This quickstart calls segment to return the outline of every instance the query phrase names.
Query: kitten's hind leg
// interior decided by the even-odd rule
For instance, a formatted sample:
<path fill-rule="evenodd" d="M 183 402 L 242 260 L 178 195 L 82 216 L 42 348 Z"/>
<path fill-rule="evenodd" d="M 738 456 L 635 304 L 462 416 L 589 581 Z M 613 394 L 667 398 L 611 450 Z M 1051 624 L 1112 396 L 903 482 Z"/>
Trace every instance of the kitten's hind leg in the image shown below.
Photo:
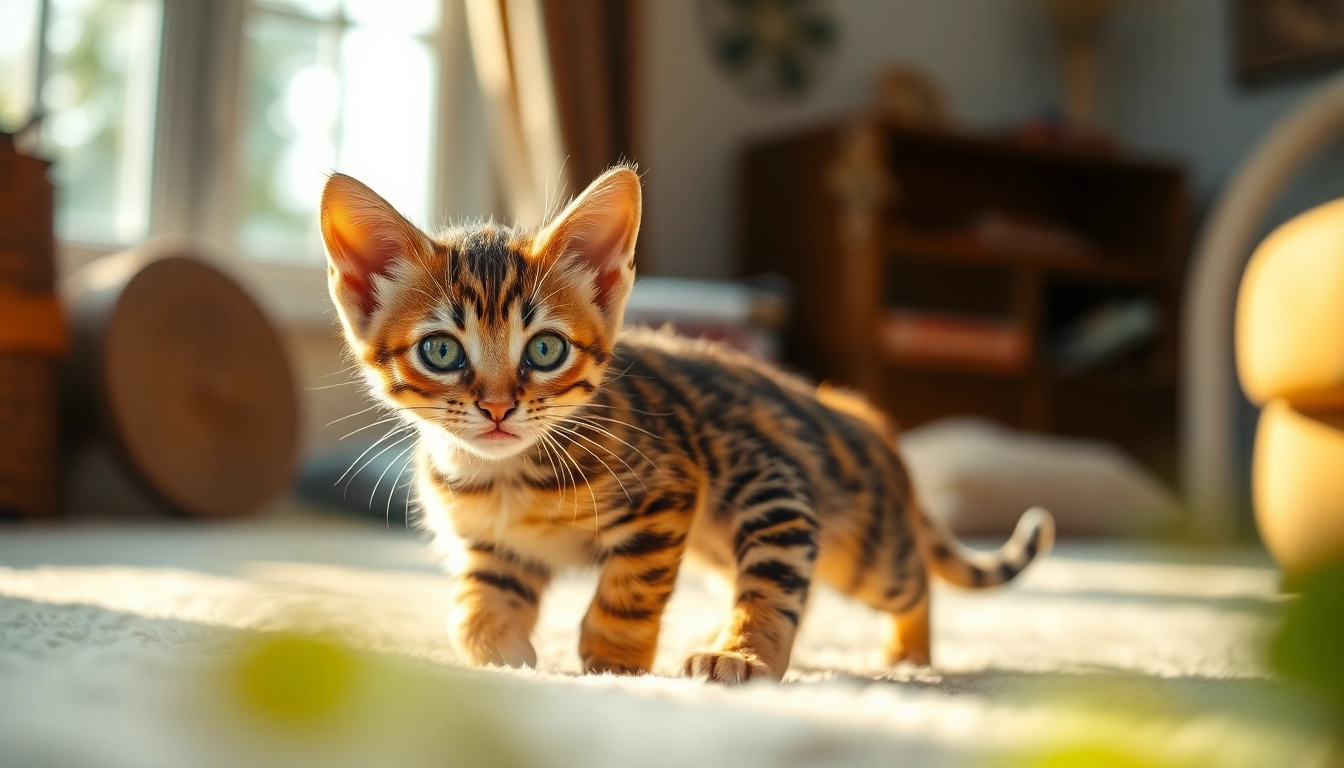
<path fill-rule="evenodd" d="M 780 680 L 788 667 L 800 617 L 804 610 L 817 555 L 817 525 L 809 507 L 797 498 L 765 489 L 754 494 L 762 500 L 759 507 L 740 515 L 734 541 L 736 558 L 735 605 L 728 622 L 711 649 L 690 655 L 682 670 L 686 675 L 723 683 L 742 683 L 756 677 Z"/>
<path fill-rule="evenodd" d="M 850 592 L 874 608 L 887 614 L 888 630 L 884 648 L 885 660 L 889 665 L 904 661 L 920 665 L 930 665 L 930 581 L 926 566 L 910 547 L 900 549 L 881 578 L 870 578 L 862 581 L 860 589 Z"/>
<path fill-rule="evenodd" d="M 927 667 L 931 663 L 930 644 L 930 604 L 931 598 L 926 580 L 921 580 L 923 588 L 920 596 L 912 606 L 888 613 L 889 631 L 884 650 L 886 663 L 892 665 L 904 661 Z"/>
<path fill-rule="evenodd" d="M 922 557 L 913 532 L 902 524 L 905 518 L 892 514 L 882 506 L 876 506 L 876 519 L 886 521 L 877 534 L 863 539 L 853 539 L 831 549 L 823 557 L 821 569 L 831 583 L 843 592 L 861 600 L 877 610 L 887 614 L 889 626 L 885 646 L 886 661 L 890 664 L 906 661 L 920 665 L 930 665 L 930 577 L 927 564 Z"/>

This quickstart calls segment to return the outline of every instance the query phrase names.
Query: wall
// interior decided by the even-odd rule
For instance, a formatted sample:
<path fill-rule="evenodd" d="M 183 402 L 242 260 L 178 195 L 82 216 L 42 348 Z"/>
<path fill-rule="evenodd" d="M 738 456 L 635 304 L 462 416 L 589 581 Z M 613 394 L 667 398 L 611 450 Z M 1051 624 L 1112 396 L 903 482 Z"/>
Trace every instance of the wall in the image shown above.
<path fill-rule="evenodd" d="M 679 0 L 646 0 L 645 147 L 640 158 L 648 196 L 648 265 L 651 271 L 690 276 L 732 275 L 733 164 L 739 148 L 754 138 L 835 116 L 869 104 L 874 76 L 888 63 L 904 60 L 922 67 L 942 85 L 955 117 L 968 127 L 995 127 L 1058 109 L 1060 77 L 1054 33 L 1035 0 L 835 0 L 845 39 L 828 78 L 799 104 L 761 105 L 745 100 L 711 65 L 698 32 L 696 3 Z M 1231 4 L 1228 0 L 1134 0 L 1117 11 L 1101 48 L 1099 119 L 1134 150 L 1186 160 L 1199 206 L 1205 204 L 1262 132 L 1309 94 L 1321 81 L 1317 76 L 1247 91 L 1233 78 Z M 1279 219 L 1318 201 L 1344 194 L 1344 152 L 1333 152 L 1302 177 L 1280 207 Z"/>
<path fill-rule="evenodd" d="M 1234 76 L 1235 29 L 1232 3 L 1218 0 L 1150 0 L 1129 5 L 1118 14 L 1103 47 L 1100 68 L 1104 90 L 1100 108 L 1102 121 L 1136 150 L 1182 158 L 1188 163 L 1197 203 L 1205 209 L 1215 201 L 1218 190 L 1235 175 L 1238 165 L 1267 131 L 1313 93 L 1330 73 L 1311 75 L 1252 88 L 1241 86 Z M 1278 201 L 1262 228 L 1265 233 L 1285 220 L 1317 204 L 1344 195 L 1344 144 L 1342 140 L 1303 169 Z M 1249 477 L 1258 410 L 1243 397 L 1238 384 L 1232 376 L 1227 383 L 1237 407 L 1233 430 L 1238 467 L 1238 496 L 1244 523 L 1249 527 Z"/>
<path fill-rule="evenodd" d="M 700 37 L 696 3 L 679 0 L 646 0 L 646 36 L 644 105 L 645 145 L 640 161 L 646 184 L 652 270 L 684 276 L 726 276 L 733 272 L 731 241 L 733 208 L 732 169 L 739 148 L 749 139 L 838 115 L 869 103 L 876 74 L 895 59 L 915 62 L 939 80 L 956 117 L 972 125 L 986 126 L 1024 118 L 1052 99 L 1057 83 L 1049 26 L 1032 5 L 1022 0 L 835 0 L 842 26 L 839 52 L 825 80 L 799 103 L 764 105 L 746 100 L 714 69 Z"/>
<path fill-rule="evenodd" d="M 1144 0 L 1121 7 L 1102 46 L 1100 66 L 1101 94 L 1100 119 L 1134 149 L 1183 159 L 1189 166 L 1197 200 L 1206 204 L 1231 175 L 1261 135 L 1310 95 L 1329 73 L 1297 77 L 1272 84 L 1250 87 L 1240 85 L 1235 76 L 1233 3 L 1222 0 Z M 1280 204 L 1274 218 L 1280 220 L 1314 204 L 1344 194 L 1344 153 L 1332 150 L 1302 174 Z"/>
<path fill-rule="evenodd" d="M 875 75 L 889 62 L 908 61 L 927 71 L 942 87 L 955 119 L 971 128 L 993 127 L 1059 110 L 1061 79 L 1054 33 L 1037 0 L 834 0 L 845 36 L 829 77 L 800 103 L 761 106 L 744 99 L 711 65 L 698 32 L 696 3 L 682 0 L 646 0 L 645 148 L 639 159 L 646 174 L 648 221 L 645 239 L 646 270 L 685 276 L 720 277 L 733 275 L 733 168 L 738 151 L 750 140 L 842 114 L 869 105 Z M 1262 135 L 1317 89 L 1328 73 L 1300 76 L 1253 88 L 1242 86 L 1235 77 L 1234 0 L 1131 0 L 1116 10 L 1100 48 L 1098 120 L 1135 152 L 1181 160 L 1189 169 L 1197 220 Z M 1276 205 L 1264 231 L 1318 203 L 1344 195 L 1344 140 L 1304 169 Z M 1230 377 L 1227 385 L 1237 392 L 1236 450 L 1247 478 L 1257 414 Z"/>
<path fill-rule="evenodd" d="M 382 409 L 372 409 L 362 378 L 357 376 L 351 359 L 345 352 L 343 339 L 334 324 L 329 326 L 291 324 L 284 328 L 285 342 L 289 353 L 296 385 L 301 393 L 302 440 L 305 455 L 339 446 L 343 436 L 388 416 Z M 366 429 L 348 438 L 344 443 L 361 442 L 366 436 L 370 441 L 385 433 L 386 429 Z"/>

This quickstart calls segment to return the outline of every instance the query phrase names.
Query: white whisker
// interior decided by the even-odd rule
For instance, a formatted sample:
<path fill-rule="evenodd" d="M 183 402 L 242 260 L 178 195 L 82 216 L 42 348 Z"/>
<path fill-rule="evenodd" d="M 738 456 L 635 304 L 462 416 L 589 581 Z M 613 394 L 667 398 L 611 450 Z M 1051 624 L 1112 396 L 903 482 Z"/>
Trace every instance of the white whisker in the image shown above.
<path fill-rule="evenodd" d="M 322 378 L 326 378 L 349 373 L 349 372 L 358 370 L 362 368 L 362 363 L 357 362 L 333 372 L 321 375 Z"/>
<path fill-rule="evenodd" d="M 380 403 L 376 403 L 367 408 L 333 420 L 327 423 L 323 426 L 329 427 L 341 421 L 358 416 L 378 408 L 383 405 Z"/>
<path fill-rule="evenodd" d="M 661 468 L 636 447 L 601 426 L 589 423 L 582 425 L 599 432 L 625 445 L 638 454 L 651 466 L 662 475 Z M 562 423 L 572 423 L 576 425 L 581 424 L 576 419 L 586 418 L 585 417 L 570 417 L 566 419 L 562 419 Z"/>
<path fill-rule="evenodd" d="M 561 491 L 560 497 L 557 502 L 557 512 L 563 501 L 563 487 L 559 472 L 554 459 L 551 455 L 549 446 L 544 442 L 539 442 L 538 445 L 541 449 L 543 454 L 548 460 L 552 468 L 552 473 L 558 486 Z"/>
<path fill-rule="evenodd" d="M 416 433 L 411 431 L 406 433 L 401 437 L 389 444 L 369 459 L 352 474 L 347 482 L 343 492 L 343 496 L 348 493 L 349 487 L 357 475 L 388 451 L 403 443 L 408 439 L 415 437 Z"/>
<path fill-rule="evenodd" d="M 333 485 L 339 484 L 345 477 L 367 454 L 388 438 L 398 433 L 406 430 L 412 428 L 411 425 L 403 424 L 390 430 L 362 452 L 342 475 Z"/>
<path fill-rule="evenodd" d="M 547 268 L 540 278 L 534 285 L 533 291 L 529 297 L 529 301 L 535 304 L 537 294 L 552 272 L 562 259 L 557 257 Z"/>
<path fill-rule="evenodd" d="M 634 502 L 620 478 L 602 458 L 581 443 L 574 444 L 585 450 L 602 464 L 616 481 L 629 501 Z M 623 459 L 592 439 L 580 434 L 577 430 L 558 424 L 553 427 L 579 439 L 584 440 L 604 450 L 625 464 Z M 627 463 L 626 468 L 634 473 Z"/>
<path fill-rule="evenodd" d="M 417 444 L 413 443 L 391 460 L 376 482 L 371 493 L 369 504 L 372 505 L 376 497 L 376 493 L 382 481 L 393 466 L 415 448 Z M 391 498 L 395 488 L 395 480 L 394 487 L 389 491 L 388 502 L 388 514 L 390 517 L 390 508 Z M 406 464 L 403 464 L 403 471 Z"/>
<path fill-rule="evenodd" d="M 365 430 L 385 424 L 395 422 L 402 421 L 402 417 L 398 416 L 392 416 L 379 420 L 358 428 L 349 432 L 337 439 L 338 442 L 343 440 Z"/>
<path fill-rule="evenodd" d="M 661 470 L 646 456 L 636 448 L 608 431 L 596 425 L 576 422 L 565 422 L 554 426 L 569 431 L 577 435 L 577 428 L 585 428 L 594 430 L 622 443 L 636 452 L 651 466 L 661 474 Z M 600 447 L 623 464 L 647 491 L 647 486 L 637 472 L 626 462 L 624 458 L 599 442 L 583 435 L 578 435 L 589 442 Z"/>
<path fill-rule="evenodd" d="M 583 470 L 578 461 L 563 448 L 554 437 L 548 435 L 547 437 L 555 442 L 556 447 L 560 450 L 560 455 L 569 461 L 577 472 L 579 478 L 583 480 L 588 488 L 593 505 L 595 526 L 595 536 L 599 532 L 596 527 L 599 512 L 597 507 L 595 493 Z M 575 521 L 577 521 L 577 491 L 576 493 L 575 516 Z"/>
<path fill-rule="evenodd" d="M 304 391 L 318 391 L 341 387 L 356 385 L 363 383 L 357 380 L 356 380 L 315 387 L 305 387 Z"/>
<path fill-rule="evenodd" d="M 676 415 L 672 412 L 656 413 L 622 406 L 594 403 L 588 403 L 573 405 L 560 403 L 552 404 L 543 404 L 533 407 L 539 409 L 559 408 L 561 407 L 578 409 L 585 408 L 604 408 L 621 410 L 625 410 L 635 413 L 656 417 L 668 417 Z"/>
<path fill-rule="evenodd" d="M 577 522 L 577 508 L 579 499 L 576 479 L 581 478 L 587 483 L 586 477 L 578 463 L 559 443 L 554 436 L 547 435 L 556 449 L 558 457 L 565 467 L 574 491 L 574 508 L 573 519 Z M 593 500 L 595 515 L 596 511 L 595 497 L 589 484 L 590 496 Z M 578 478 L 574 475 L 578 472 Z"/>
<path fill-rule="evenodd" d="M 621 420 L 615 418 L 594 414 L 578 414 L 574 415 L 566 416 L 560 418 L 591 420 L 598 420 L 606 422 L 618 424 L 642 433 L 658 440 L 666 440 L 665 436 L 656 434 L 642 428 Z"/>
<path fill-rule="evenodd" d="M 539 433 L 539 438 L 542 442 L 540 443 L 548 446 L 548 450 L 555 456 L 555 460 L 559 462 L 559 468 L 564 470 L 570 481 L 570 487 L 575 488 L 574 513 L 574 519 L 577 520 L 577 484 L 574 479 L 569 467 L 560 455 L 560 451 L 553 438 L 549 435 L 545 433 Z M 564 494 L 563 493 L 557 503 L 557 513 L 562 509 Z M 557 471 L 556 478 L 558 484 L 563 484 L 563 480 Z"/>

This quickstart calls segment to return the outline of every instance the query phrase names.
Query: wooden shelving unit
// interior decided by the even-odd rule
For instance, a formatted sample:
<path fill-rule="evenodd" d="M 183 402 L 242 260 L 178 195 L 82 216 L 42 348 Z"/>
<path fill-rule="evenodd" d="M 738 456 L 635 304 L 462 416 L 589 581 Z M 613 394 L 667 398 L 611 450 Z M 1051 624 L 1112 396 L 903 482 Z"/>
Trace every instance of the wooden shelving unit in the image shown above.
<path fill-rule="evenodd" d="M 747 274 L 779 272 L 792 280 L 797 308 L 787 336 L 789 362 L 817 377 L 864 390 L 906 428 L 949 414 L 977 414 L 1031 430 L 1106 439 L 1127 449 L 1165 476 L 1173 476 L 1176 451 L 1177 322 L 1188 235 L 1187 191 L 1182 169 L 1172 165 L 906 128 L 863 116 L 750 146 L 741 163 L 740 269 Z M 907 356 L 885 348 L 880 331 L 885 313 L 893 307 L 1011 323 L 1025 335 L 1027 353 L 1020 366 L 1007 367 L 970 359 Z M 1077 374 L 1059 371 L 1052 345 L 1062 331 L 1098 307 L 1124 300 L 1147 300 L 1157 309 L 1158 332 L 1122 358 Z M 987 237 L 977 221 L 1027 221 L 1056 239 Z"/>

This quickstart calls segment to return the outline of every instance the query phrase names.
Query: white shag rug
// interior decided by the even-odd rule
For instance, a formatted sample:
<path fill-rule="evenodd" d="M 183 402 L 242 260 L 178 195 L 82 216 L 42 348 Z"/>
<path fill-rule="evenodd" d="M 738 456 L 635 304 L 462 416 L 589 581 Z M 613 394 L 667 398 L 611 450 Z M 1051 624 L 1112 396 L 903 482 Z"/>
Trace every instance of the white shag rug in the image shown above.
<path fill-rule="evenodd" d="M 1285 693 L 1267 678 L 1259 651 L 1280 609 L 1276 573 L 1262 553 L 1066 543 L 1008 588 L 977 593 L 938 588 L 932 625 L 937 671 L 879 666 L 880 617 L 865 607 L 823 590 L 815 595 L 785 684 L 760 683 L 732 690 L 666 677 L 578 677 L 577 627 L 593 588 L 590 575 L 566 576 L 548 592 L 536 637 L 540 671 L 460 670 L 445 640 L 446 580 L 431 564 L 426 545 L 409 534 L 355 521 L 293 515 L 248 523 L 0 527 L 0 766 L 472 765 L 625 766 L 943 765 L 992 764 L 1074 745 L 1138 745 L 1214 765 L 1310 765 L 1323 754 L 1309 733 L 1298 729 Z M 272 633 L 317 632 L 349 644 L 330 679 L 292 678 L 314 688 L 315 714 L 279 714 L 256 701 L 247 671 Z M 712 634 L 726 607 L 692 574 L 682 579 L 665 619 L 657 671 L 670 675 L 688 651 Z"/>

